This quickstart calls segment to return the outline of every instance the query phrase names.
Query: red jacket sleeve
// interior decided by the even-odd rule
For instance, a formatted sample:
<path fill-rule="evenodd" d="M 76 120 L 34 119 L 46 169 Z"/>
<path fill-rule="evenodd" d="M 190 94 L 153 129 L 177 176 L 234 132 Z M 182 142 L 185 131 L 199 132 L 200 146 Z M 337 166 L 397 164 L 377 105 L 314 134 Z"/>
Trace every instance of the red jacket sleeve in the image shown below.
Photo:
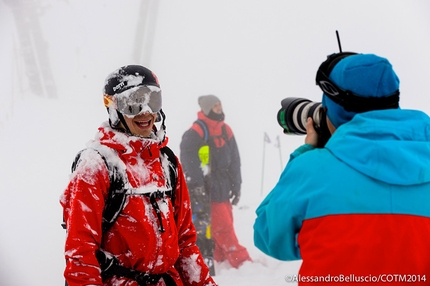
<path fill-rule="evenodd" d="M 64 275 L 69 286 L 88 285 L 103 285 L 100 273 L 100 267 L 95 254 L 101 243 L 102 235 L 102 214 L 104 206 L 104 199 L 110 184 L 108 171 L 106 166 L 101 157 L 97 154 L 96 156 L 90 156 L 90 160 L 83 160 L 72 175 L 70 182 L 61 199 L 61 204 L 63 207 L 63 213 L 67 228 L 67 235 L 65 245 L 65 250 L 66 266 Z"/>

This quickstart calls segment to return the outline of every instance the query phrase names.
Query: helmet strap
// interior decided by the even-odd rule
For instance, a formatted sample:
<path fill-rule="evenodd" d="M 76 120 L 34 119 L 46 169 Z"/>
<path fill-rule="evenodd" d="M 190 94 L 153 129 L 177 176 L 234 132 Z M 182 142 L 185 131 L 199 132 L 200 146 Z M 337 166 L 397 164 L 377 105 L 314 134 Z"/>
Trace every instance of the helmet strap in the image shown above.
<path fill-rule="evenodd" d="M 165 140 L 166 132 L 165 119 L 166 117 L 162 109 L 160 109 L 158 113 L 161 117 L 162 119 L 161 128 L 163 132 L 163 137 L 161 141 L 162 143 Z"/>
<path fill-rule="evenodd" d="M 133 135 L 130 130 L 126 122 L 122 113 L 121 113 L 117 110 L 116 109 L 117 115 L 124 128 L 124 132 L 130 135 Z"/>

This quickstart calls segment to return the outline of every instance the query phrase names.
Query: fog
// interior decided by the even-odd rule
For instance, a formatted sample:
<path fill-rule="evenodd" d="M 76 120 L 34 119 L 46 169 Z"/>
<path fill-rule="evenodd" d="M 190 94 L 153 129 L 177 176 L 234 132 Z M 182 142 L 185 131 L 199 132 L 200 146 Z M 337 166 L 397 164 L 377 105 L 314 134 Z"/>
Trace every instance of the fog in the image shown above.
<path fill-rule="evenodd" d="M 297 270 L 297 263 L 281 262 L 276 265 L 252 245 L 253 212 L 258 204 L 274 185 L 291 152 L 303 142 L 303 136 L 285 136 L 275 118 L 284 97 L 304 97 L 314 101 L 321 101 L 321 92 L 315 84 L 316 70 L 327 55 L 339 51 L 335 30 L 339 31 L 343 51 L 378 54 L 389 59 L 400 79 L 400 104 L 402 108 L 420 109 L 430 114 L 427 88 L 430 76 L 430 2 L 423 0 L 300 1 L 278 0 L 258 1 L 254 0 L 216 1 L 186 0 L 179 1 L 157 0 L 138 1 L 90 0 L 2 0 L 0 4 L 0 86 L 1 90 L 0 123 L 0 285 L 62 285 L 64 233 L 60 226 L 63 214 L 58 200 L 67 183 L 71 163 L 75 155 L 94 135 L 99 124 L 108 118 L 102 103 L 102 89 L 106 75 L 120 66 L 131 64 L 144 64 L 158 75 L 163 93 L 163 109 L 167 116 L 167 132 L 170 147 L 178 154 L 181 136 L 195 119 L 198 110 L 197 97 L 204 94 L 215 94 L 221 99 L 228 123 L 234 131 L 242 159 L 242 200 L 235 212 L 239 238 L 247 247 L 255 260 L 254 273 L 283 276 Z M 265 284 L 251 275 L 236 278 L 244 272 L 223 271 L 217 281 L 223 285 Z M 268 134 L 273 143 L 264 145 L 264 133 Z M 279 135 L 281 148 L 273 146 Z M 271 285 L 286 285 L 282 279 Z M 276 268 L 273 274 L 268 268 Z"/>

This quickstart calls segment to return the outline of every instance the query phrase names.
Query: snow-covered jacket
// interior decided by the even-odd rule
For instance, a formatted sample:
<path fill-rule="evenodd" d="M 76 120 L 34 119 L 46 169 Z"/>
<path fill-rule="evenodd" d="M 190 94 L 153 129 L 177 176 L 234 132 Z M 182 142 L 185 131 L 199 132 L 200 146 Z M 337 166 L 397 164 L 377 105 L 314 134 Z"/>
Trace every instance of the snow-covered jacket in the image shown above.
<path fill-rule="evenodd" d="M 205 116 L 203 112 L 199 111 L 196 118 L 205 122 L 209 133 L 209 138 L 208 142 L 204 142 L 204 131 L 198 123 L 194 123 L 183 135 L 180 145 L 180 159 L 183 166 L 186 179 L 189 189 L 205 186 L 209 190 L 212 202 L 224 202 L 229 200 L 229 195 L 230 191 L 236 192 L 240 191 L 242 181 L 240 168 L 241 166 L 239 153 L 237 144 L 231 128 L 223 121 L 212 120 Z M 207 143 L 210 147 L 210 157 L 209 161 L 210 169 L 209 174 L 205 175 L 202 169 L 198 153 L 199 149 Z M 223 138 L 223 127 L 224 125 L 227 138 Z"/>
<path fill-rule="evenodd" d="M 300 146 L 292 155 L 276 186 L 256 210 L 257 216 L 254 226 L 254 243 L 262 252 L 281 260 L 303 260 L 300 272 L 303 282 L 312 282 L 311 277 L 331 275 L 332 282 L 342 276 L 355 275 L 345 279 L 360 279 L 383 282 L 393 278 L 384 275 L 417 275 L 430 277 L 430 118 L 420 111 L 398 110 L 373 111 L 355 115 L 351 121 L 340 126 L 322 149 L 315 149 L 309 145 Z"/>
<path fill-rule="evenodd" d="M 64 216 L 67 227 L 67 236 L 65 246 L 66 268 L 64 273 L 69 286 L 81 285 L 119 285 L 136 286 L 137 282 L 124 278 L 111 277 L 103 284 L 100 274 L 100 267 L 95 255 L 96 251 L 100 248 L 116 256 L 123 266 L 151 274 L 169 273 L 178 285 L 215 285 L 196 245 L 196 233 L 192 223 L 189 196 L 181 166 L 178 162 L 178 176 L 173 207 L 171 197 L 157 198 L 157 203 L 161 212 L 161 221 L 157 218 L 156 211 L 151 204 L 148 193 L 166 190 L 166 176 L 163 172 L 162 164 L 168 164 L 168 159 L 160 159 L 160 148 L 167 144 L 167 138 L 163 143 L 156 139 L 147 139 L 127 135 L 112 129 L 105 122 L 97 134 L 96 139 L 90 142 L 87 148 L 81 155 L 79 164 L 71 176 L 70 182 L 60 201 L 64 209 Z M 127 196 L 125 205 L 113 226 L 102 237 L 102 215 L 110 184 L 108 169 L 101 156 L 92 147 L 101 145 L 109 148 L 114 155 L 106 160 L 121 160 L 124 164 L 128 180 L 132 190 Z M 161 222 L 166 232 L 158 230 Z M 165 285 L 161 279 L 157 285 Z"/>

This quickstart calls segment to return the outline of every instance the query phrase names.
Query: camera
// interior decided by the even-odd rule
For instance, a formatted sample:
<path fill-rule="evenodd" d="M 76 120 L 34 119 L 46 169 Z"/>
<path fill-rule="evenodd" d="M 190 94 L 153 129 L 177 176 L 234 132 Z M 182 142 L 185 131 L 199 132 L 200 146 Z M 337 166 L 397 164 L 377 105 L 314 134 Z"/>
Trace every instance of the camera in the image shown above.
<path fill-rule="evenodd" d="M 312 118 L 314 123 L 314 127 L 319 136 L 318 141 L 318 147 L 323 147 L 331 135 L 326 124 L 326 115 L 321 103 L 322 102 L 313 102 L 309 99 L 293 97 L 287 97 L 281 101 L 281 108 L 277 114 L 277 120 L 279 124 L 283 129 L 285 134 L 302 135 L 306 134 L 306 125 L 308 116 Z"/>

